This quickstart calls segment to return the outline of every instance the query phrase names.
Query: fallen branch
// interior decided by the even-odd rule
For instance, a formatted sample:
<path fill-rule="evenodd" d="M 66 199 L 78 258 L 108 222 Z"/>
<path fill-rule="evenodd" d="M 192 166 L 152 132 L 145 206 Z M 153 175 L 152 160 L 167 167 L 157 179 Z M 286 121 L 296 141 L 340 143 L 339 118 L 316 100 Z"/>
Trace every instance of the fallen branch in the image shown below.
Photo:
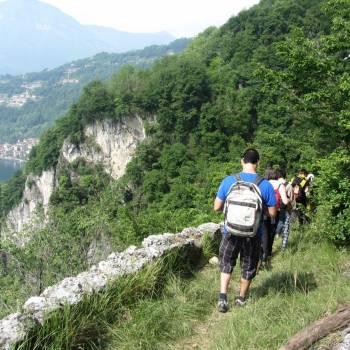
<path fill-rule="evenodd" d="M 307 349 L 314 343 L 320 339 L 335 331 L 345 327 L 350 324 L 350 305 L 347 305 L 337 310 L 334 314 L 333 314 L 326 317 L 314 323 L 298 333 L 289 340 L 285 345 L 280 348 L 280 350 L 302 350 Z"/>

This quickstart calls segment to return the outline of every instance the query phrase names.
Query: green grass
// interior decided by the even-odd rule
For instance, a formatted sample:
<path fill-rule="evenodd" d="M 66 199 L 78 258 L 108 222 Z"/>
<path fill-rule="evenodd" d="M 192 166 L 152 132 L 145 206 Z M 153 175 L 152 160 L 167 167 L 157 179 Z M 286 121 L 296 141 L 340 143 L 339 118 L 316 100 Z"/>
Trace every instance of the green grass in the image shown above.
<path fill-rule="evenodd" d="M 252 286 L 249 303 L 244 309 L 232 308 L 229 313 L 223 315 L 216 312 L 216 303 L 219 275 L 216 267 L 207 266 L 198 273 L 195 278 L 185 280 L 177 278 L 170 279 L 160 298 L 156 300 L 141 300 L 131 311 L 126 322 L 110 328 L 111 339 L 107 350 L 126 349 L 267 349 L 277 349 L 297 332 L 314 321 L 335 310 L 340 305 L 350 301 L 350 282 L 343 275 L 342 269 L 350 259 L 350 254 L 344 251 L 340 251 L 328 243 L 319 241 L 310 231 L 293 232 L 289 248 L 284 254 L 277 253 L 273 261 L 272 271 L 261 271 Z M 230 290 L 231 301 L 235 295 L 239 279 L 239 272 L 236 268 Z M 277 251 L 281 242 L 276 242 Z"/>
<path fill-rule="evenodd" d="M 318 241 L 311 233 L 303 232 L 295 233 L 287 253 L 277 255 L 274 260 L 272 271 L 264 271 L 260 273 L 253 284 L 248 305 L 242 309 L 232 309 L 225 319 L 221 320 L 209 335 L 211 341 L 203 348 L 212 349 L 277 349 L 296 333 L 314 321 L 335 310 L 338 306 L 350 302 L 350 284 L 348 279 L 343 276 L 342 269 L 350 258 L 349 252 L 339 251 L 327 243 Z"/>
<path fill-rule="evenodd" d="M 350 254 L 321 241 L 309 231 L 292 232 L 290 246 L 285 254 L 277 253 L 273 260 L 273 267 L 271 271 L 261 271 L 253 283 L 248 305 L 244 308 L 232 308 L 228 314 L 220 314 L 216 312 L 216 306 L 219 277 L 217 267 L 207 266 L 194 272 L 183 266 L 179 268 L 180 255 L 168 258 L 152 265 L 134 277 L 122 278 L 105 292 L 86 299 L 77 306 L 67 307 L 52 318 L 43 327 L 35 329 L 25 342 L 17 349 L 103 349 L 107 350 L 128 349 L 249 349 L 277 349 L 299 330 L 350 300 L 350 282 L 343 275 L 343 268 L 349 268 Z M 230 301 L 235 295 L 240 273 L 236 268 L 230 288 Z"/>
<path fill-rule="evenodd" d="M 103 292 L 87 297 L 79 304 L 71 306 L 67 305 L 55 313 L 41 326 L 35 327 L 28 335 L 25 341 L 17 345 L 16 349 L 32 350 L 37 349 L 43 350 L 84 349 L 100 349 L 104 347 L 109 335 L 111 325 L 120 324 L 124 322 L 130 310 L 142 300 L 156 300 L 161 295 L 167 280 L 172 278 L 174 271 L 178 273 L 188 273 L 187 259 L 183 263 L 183 250 L 178 250 L 151 264 L 135 275 L 122 277 L 112 284 Z"/>
<path fill-rule="evenodd" d="M 128 316 L 128 321 L 120 325 L 116 324 L 110 331 L 110 342 L 107 350 L 124 349 L 165 349 L 169 349 L 171 344 L 183 338 L 194 335 L 194 330 L 198 322 L 205 320 L 212 312 L 216 304 L 218 278 L 218 274 L 211 268 L 206 268 L 197 274 L 195 279 L 184 279 L 177 275 L 173 275 L 167 282 L 166 286 L 160 298 L 156 300 L 142 300 L 137 303 Z"/>

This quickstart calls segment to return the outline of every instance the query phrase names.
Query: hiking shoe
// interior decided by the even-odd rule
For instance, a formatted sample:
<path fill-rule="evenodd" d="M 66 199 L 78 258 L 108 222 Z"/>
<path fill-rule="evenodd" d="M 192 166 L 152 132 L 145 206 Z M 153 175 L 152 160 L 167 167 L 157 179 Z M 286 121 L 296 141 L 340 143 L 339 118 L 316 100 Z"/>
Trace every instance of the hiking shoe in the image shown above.
<path fill-rule="evenodd" d="M 229 307 L 228 306 L 228 302 L 226 300 L 220 299 L 218 303 L 218 311 L 222 313 L 226 313 L 227 312 Z"/>
<path fill-rule="evenodd" d="M 245 306 L 247 302 L 246 299 L 240 296 L 238 296 L 235 300 L 235 305 L 239 307 Z"/>

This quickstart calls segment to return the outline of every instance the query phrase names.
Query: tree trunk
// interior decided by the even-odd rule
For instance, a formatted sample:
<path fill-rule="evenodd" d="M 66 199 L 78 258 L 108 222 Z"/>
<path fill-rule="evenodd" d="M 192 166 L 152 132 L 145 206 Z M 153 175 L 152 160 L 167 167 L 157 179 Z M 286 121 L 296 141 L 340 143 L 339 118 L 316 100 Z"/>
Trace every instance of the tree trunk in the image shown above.
<path fill-rule="evenodd" d="M 314 323 L 298 333 L 289 340 L 285 345 L 280 348 L 280 350 L 302 350 L 307 349 L 314 343 L 320 339 L 335 331 L 345 327 L 350 324 L 350 305 L 346 305 L 338 310 L 333 314 L 322 319 Z"/>

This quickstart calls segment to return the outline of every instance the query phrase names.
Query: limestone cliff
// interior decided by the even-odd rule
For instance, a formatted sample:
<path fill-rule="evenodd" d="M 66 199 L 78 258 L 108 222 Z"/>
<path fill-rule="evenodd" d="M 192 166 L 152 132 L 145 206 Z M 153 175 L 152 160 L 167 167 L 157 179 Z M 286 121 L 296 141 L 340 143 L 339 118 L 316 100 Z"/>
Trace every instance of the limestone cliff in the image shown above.
<path fill-rule="evenodd" d="M 109 120 L 100 121 L 86 127 L 85 132 L 85 142 L 79 145 L 75 145 L 66 140 L 63 145 L 59 159 L 58 167 L 66 162 L 70 163 L 78 158 L 82 158 L 91 163 L 101 163 L 108 174 L 115 178 L 119 178 L 124 174 L 127 164 L 131 159 L 138 144 L 146 137 L 145 132 L 143 119 L 139 116 L 134 116 L 116 122 Z M 23 245 L 28 238 L 26 238 L 25 231 L 34 227 L 40 227 L 45 221 L 49 206 L 50 197 L 57 184 L 57 169 L 51 169 L 43 172 L 40 176 L 28 175 L 22 200 L 18 205 L 9 212 L 2 234 L 10 238 L 19 245 Z"/>
<path fill-rule="evenodd" d="M 22 201 L 14 208 L 8 214 L 6 222 L 6 227 L 4 231 L 6 235 L 11 237 L 13 241 L 19 245 L 23 245 L 26 240 L 25 231 L 32 228 L 33 226 L 38 227 L 44 222 L 39 220 L 40 217 L 45 217 L 47 213 L 49 204 L 49 200 L 55 186 L 55 172 L 52 168 L 51 170 L 45 171 L 39 176 L 29 175 L 27 178 L 23 194 Z"/>
<path fill-rule="evenodd" d="M 133 154 L 139 142 L 145 138 L 145 133 L 143 120 L 138 116 L 114 124 L 111 120 L 101 121 L 87 127 L 85 131 L 86 142 L 77 146 L 66 141 L 63 146 L 62 153 L 62 157 L 69 162 L 72 162 L 79 157 L 83 157 L 86 161 L 94 163 L 101 162 L 104 166 L 106 172 L 114 178 L 119 178 L 124 174 L 127 163 L 131 160 Z"/>

